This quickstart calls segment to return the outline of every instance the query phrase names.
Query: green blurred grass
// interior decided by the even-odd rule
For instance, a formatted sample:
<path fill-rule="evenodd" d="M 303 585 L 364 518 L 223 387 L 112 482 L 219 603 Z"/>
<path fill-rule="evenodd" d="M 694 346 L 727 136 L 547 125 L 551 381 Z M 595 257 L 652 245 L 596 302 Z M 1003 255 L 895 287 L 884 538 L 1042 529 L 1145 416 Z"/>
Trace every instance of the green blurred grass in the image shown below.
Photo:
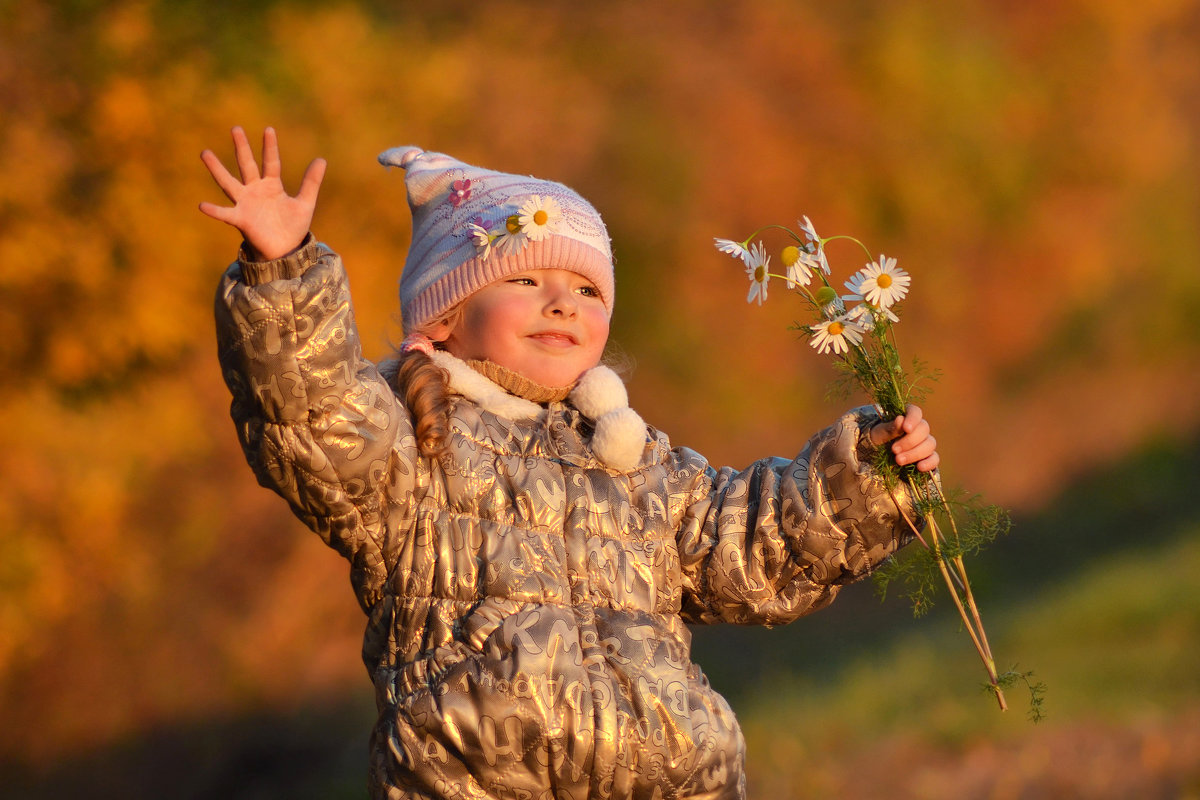
<path fill-rule="evenodd" d="M 997 656 L 1020 655 L 1022 670 L 1031 669 L 1047 684 L 1046 719 L 1037 725 L 1025 719 L 1029 695 L 1019 688 L 1008 691 L 1010 711 L 1003 713 L 982 689 L 983 670 L 964 633 L 948 620 L 907 632 L 885 649 L 856 658 L 833 680 L 806 678 L 773 686 L 746 699 L 739 712 L 747 740 L 750 773 L 775 783 L 811 787 L 812 764 L 843 760 L 856 753 L 885 750 L 903 741 L 912 752 L 962 754 L 982 744 L 1018 747 L 1022 740 L 1050 736 L 1056 730 L 1135 728 L 1149 720 L 1163 723 L 1200 707 L 1200 522 L 1180 527 L 1168 540 L 1142 546 L 1131 532 L 1129 547 L 1086 563 L 1067 580 L 1050 584 L 992 615 L 988 629 Z M 1200 773 L 1200 763 L 1192 762 L 1193 775 Z M 1130 770 L 1139 769 L 1131 753 Z"/>

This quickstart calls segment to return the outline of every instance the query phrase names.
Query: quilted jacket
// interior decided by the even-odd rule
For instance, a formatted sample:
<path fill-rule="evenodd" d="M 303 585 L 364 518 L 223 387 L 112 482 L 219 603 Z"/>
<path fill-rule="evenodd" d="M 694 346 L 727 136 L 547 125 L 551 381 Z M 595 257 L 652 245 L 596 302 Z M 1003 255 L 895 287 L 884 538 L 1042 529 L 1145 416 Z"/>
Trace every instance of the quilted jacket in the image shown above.
<path fill-rule="evenodd" d="M 785 623 L 829 603 L 841 587 L 866 575 L 908 538 L 898 507 L 868 463 L 873 448 L 863 431 L 878 420 L 870 409 L 855 410 L 813 437 L 795 459 L 763 459 L 742 470 L 714 467 L 649 426 L 637 467 L 616 471 L 598 460 L 590 446 L 595 424 L 569 402 L 554 402 L 523 415 L 485 398 L 453 394 L 449 449 L 439 460 L 418 456 L 410 416 L 378 367 L 362 357 L 345 273 L 337 254 L 311 239 L 296 253 L 272 262 L 237 261 L 224 273 L 216 303 L 220 363 L 233 397 L 231 412 L 248 460 L 261 483 L 282 495 L 300 519 L 350 562 L 352 585 L 367 619 L 362 655 L 375 687 L 379 715 L 370 742 L 369 783 L 374 798 L 731 798 L 744 796 L 743 740 L 733 713 L 690 659 L 689 623 Z M 915 518 L 907 495 L 903 512 Z"/>

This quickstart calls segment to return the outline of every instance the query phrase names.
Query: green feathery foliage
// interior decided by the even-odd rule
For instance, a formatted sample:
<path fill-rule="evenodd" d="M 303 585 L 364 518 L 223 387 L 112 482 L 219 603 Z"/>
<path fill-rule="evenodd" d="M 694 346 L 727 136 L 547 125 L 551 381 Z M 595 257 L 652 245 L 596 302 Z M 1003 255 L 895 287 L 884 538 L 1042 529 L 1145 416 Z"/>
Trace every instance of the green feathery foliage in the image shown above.
<path fill-rule="evenodd" d="M 1019 684 L 1024 684 L 1029 694 L 1029 706 L 1026 717 L 1035 724 L 1044 720 L 1046 715 L 1044 705 L 1046 689 L 1044 682 L 1034 680 L 1034 673 L 1030 671 L 1019 672 L 1015 664 L 1012 669 L 998 675 L 995 684 L 987 683 L 982 686 L 983 690 L 994 695 L 1000 689 L 1009 689 L 1015 687 Z"/>

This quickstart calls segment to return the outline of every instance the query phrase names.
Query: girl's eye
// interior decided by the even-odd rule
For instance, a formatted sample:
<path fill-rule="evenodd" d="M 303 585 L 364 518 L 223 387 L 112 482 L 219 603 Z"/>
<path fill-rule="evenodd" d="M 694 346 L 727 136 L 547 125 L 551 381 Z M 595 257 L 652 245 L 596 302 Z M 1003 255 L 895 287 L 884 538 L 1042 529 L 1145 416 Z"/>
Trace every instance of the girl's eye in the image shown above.
<path fill-rule="evenodd" d="M 593 286 L 590 285 L 586 286 L 580 287 L 579 291 L 586 296 L 599 298 L 600 296 L 599 290 Z"/>
<path fill-rule="evenodd" d="M 521 285 L 532 286 L 536 285 L 535 281 L 531 278 L 522 276 L 510 279 L 509 282 L 514 284 Z"/>

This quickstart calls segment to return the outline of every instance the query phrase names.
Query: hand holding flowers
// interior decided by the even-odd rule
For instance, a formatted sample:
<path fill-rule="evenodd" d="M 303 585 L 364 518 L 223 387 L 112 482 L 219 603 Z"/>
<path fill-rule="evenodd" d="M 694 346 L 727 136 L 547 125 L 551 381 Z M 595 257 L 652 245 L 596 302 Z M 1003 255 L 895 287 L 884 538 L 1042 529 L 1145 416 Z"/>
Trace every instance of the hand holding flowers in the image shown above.
<path fill-rule="evenodd" d="M 1031 682 L 1032 672 L 998 672 L 964 565 L 963 554 L 974 553 L 1009 527 L 1007 513 L 993 506 L 968 505 L 954 500 L 944 491 L 937 469 L 941 460 L 922 409 L 913 402 L 923 396 L 929 375 L 916 363 L 910 375 L 901 362 L 892 326 L 900 321 L 896 305 L 907 296 L 913 278 L 892 257 L 874 255 L 858 240 L 847 236 L 819 237 L 807 215 L 799 223 L 799 233 L 780 225 L 767 225 L 741 241 L 715 238 L 717 249 L 742 261 L 751 285 L 746 301 L 762 304 L 767 298 L 770 278 L 779 279 L 805 300 L 813 314 L 813 322 L 794 326 L 808 335 L 810 345 L 821 354 L 833 354 L 842 388 L 859 387 L 873 400 L 885 420 L 869 430 L 873 444 L 893 443 L 874 464 L 894 495 L 901 481 L 906 483 L 927 526 L 905 517 L 912 533 L 924 548 L 908 559 L 892 559 L 875 573 L 882 590 L 897 579 L 907 584 L 915 613 L 922 614 L 931 605 L 931 595 L 940 578 L 947 588 L 988 674 L 988 689 L 995 695 L 1002 710 L 1007 708 L 1003 689 L 1022 680 L 1030 691 L 1030 719 L 1041 720 L 1044 685 Z M 824 248 L 835 239 L 853 242 L 865 251 L 870 262 L 843 283 L 849 294 L 840 294 L 830 284 L 831 268 Z M 769 228 L 782 231 L 789 243 L 778 252 L 785 274 L 771 273 L 770 258 L 762 241 L 750 242 Z"/>
<path fill-rule="evenodd" d="M 941 459 L 936 450 L 936 441 L 930 432 L 930 425 L 923 417 L 923 410 L 915 404 L 908 404 L 904 413 L 872 427 L 869 433 L 872 443 L 879 445 L 892 442 L 890 449 L 896 464 L 902 466 L 911 465 L 921 472 L 930 472 L 938 467 Z"/>

